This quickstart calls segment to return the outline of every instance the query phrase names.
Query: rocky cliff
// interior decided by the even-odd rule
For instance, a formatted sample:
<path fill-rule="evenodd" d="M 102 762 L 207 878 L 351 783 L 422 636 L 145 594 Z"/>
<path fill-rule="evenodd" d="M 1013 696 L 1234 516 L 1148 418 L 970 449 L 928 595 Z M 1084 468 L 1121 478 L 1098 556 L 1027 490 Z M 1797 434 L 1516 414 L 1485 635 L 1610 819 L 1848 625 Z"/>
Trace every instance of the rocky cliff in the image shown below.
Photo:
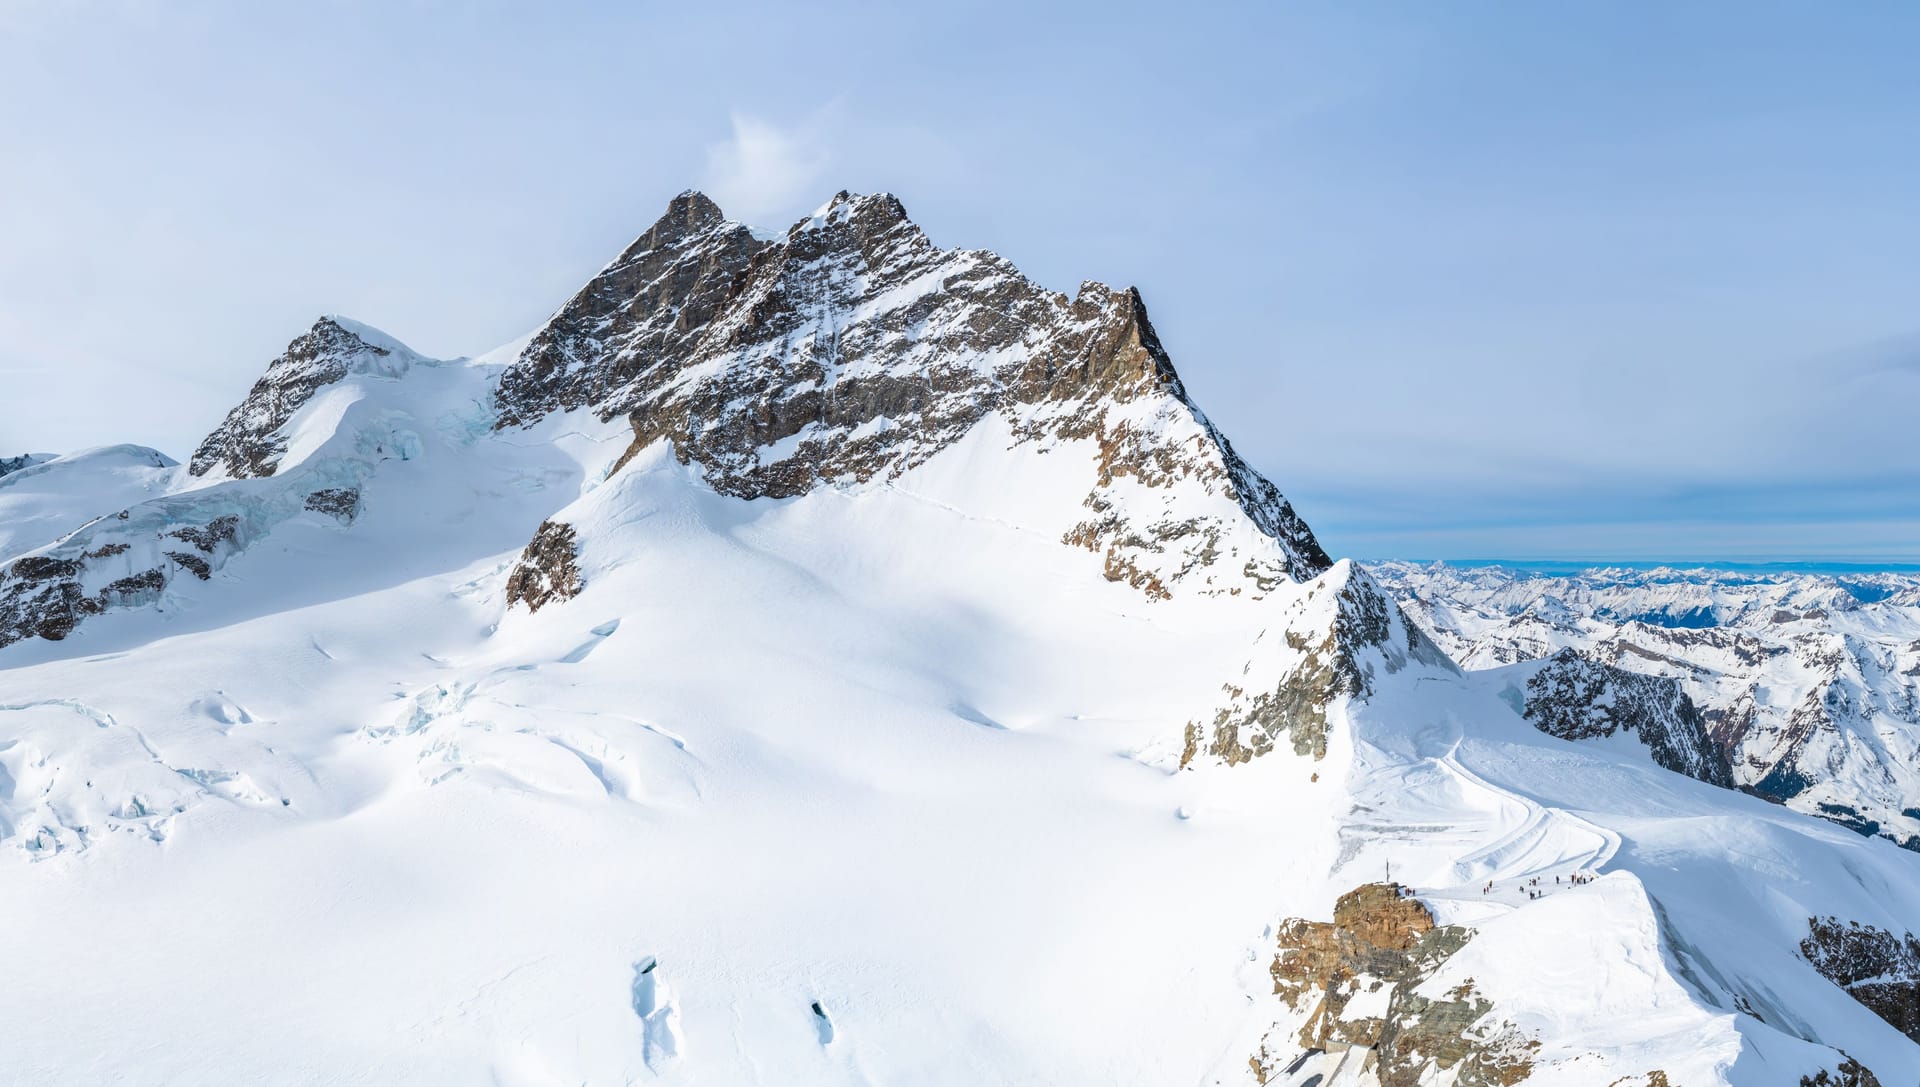
<path fill-rule="evenodd" d="M 1802 955 L 1819 972 L 1906 1036 L 1920 1042 L 1920 939 L 1911 933 L 1896 933 L 1870 925 L 1829 917 L 1809 919 L 1809 935 L 1801 944 Z"/>
<path fill-rule="evenodd" d="M 1256 587 L 1263 578 L 1311 579 L 1331 564 L 1311 532 L 1277 490 L 1243 461 L 1189 400 L 1137 292 L 1088 283 L 1073 297 L 1043 289 L 992 252 L 938 249 L 890 195 L 841 195 L 778 239 L 759 240 L 697 192 L 675 198 L 666 215 L 559 311 L 500 378 L 497 400 L 500 427 L 526 426 L 555 411 L 578 409 L 630 420 L 633 453 L 662 441 L 721 493 L 746 498 L 794 496 L 819 485 L 891 480 L 943 451 L 991 418 L 1004 427 L 1008 443 L 1043 450 L 1054 440 L 1096 441 L 1101 454 L 1084 499 L 1085 518 L 1063 538 L 1100 556 L 1106 575 L 1159 597 L 1183 582 L 1215 593 Z M 1280 564 L 1239 553 L 1219 515 L 1193 507 L 1192 490 L 1229 497 L 1253 526 L 1282 545 Z"/>
<path fill-rule="evenodd" d="M 1307 1014 L 1289 1042 L 1277 1033 L 1269 1035 L 1250 1062 L 1260 1083 L 1270 1082 L 1293 1046 L 1304 1055 L 1334 1054 L 1336 1077 L 1349 1061 L 1353 1083 L 1368 1075 L 1383 1087 L 1412 1087 L 1441 1079 L 1461 1087 L 1505 1087 L 1528 1079 L 1538 1044 L 1507 1024 L 1488 1020 L 1492 1007 L 1468 981 L 1437 997 L 1419 992 L 1422 983 L 1474 936 L 1464 927 L 1436 925 L 1432 913 L 1400 884 L 1364 884 L 1338 898 L 1331 923 L 1291 918 L 1280 927 L 1277 956 L 1270 967 L 1275 990 L 1287 1007 Z M 1290 1063 L 1297 1072 L 1304 1063 L 1297 1058 Z"/>
<path fill-rule="evenodd" d="M 1645 745 L 1658 765 L 1729 789 L 1734 785 L 1725 753 L 1710 739 L 1702 715 L 1674 679 L 1631 672 L 1596 660 L 1576 650 L 1566 649 L 1555 654 L 1527 681 L 1524 714 L 1540 730 L 1572 741 L 1628 733 Z"/>

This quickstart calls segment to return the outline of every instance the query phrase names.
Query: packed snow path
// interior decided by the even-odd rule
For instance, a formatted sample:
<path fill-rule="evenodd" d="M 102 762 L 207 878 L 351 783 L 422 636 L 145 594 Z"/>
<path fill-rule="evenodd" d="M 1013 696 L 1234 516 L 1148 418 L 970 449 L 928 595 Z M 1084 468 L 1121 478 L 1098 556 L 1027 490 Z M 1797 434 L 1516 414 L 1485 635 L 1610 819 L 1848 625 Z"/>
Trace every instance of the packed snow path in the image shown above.
<path fill-rule="evenodd" d="M 1357 882 L 1391 876 L 1429 899 L 1455 901 L 1472 915 L 1490 907 L 1515 907 L 1537 900 L 1530 892 L 1570 887 L 1602 870 L 1620 849 L 1619 835 L 1569 811 L 1493 785 L 1463 763 L 1463 733 L 1458 721 L 1449 715 L 1443 726 L 1421 734 L 1412 758 L 1363 744 L 1356 750 L 1351 773 L 1355 813 L 1342 830 L 1344 868 Z"/>

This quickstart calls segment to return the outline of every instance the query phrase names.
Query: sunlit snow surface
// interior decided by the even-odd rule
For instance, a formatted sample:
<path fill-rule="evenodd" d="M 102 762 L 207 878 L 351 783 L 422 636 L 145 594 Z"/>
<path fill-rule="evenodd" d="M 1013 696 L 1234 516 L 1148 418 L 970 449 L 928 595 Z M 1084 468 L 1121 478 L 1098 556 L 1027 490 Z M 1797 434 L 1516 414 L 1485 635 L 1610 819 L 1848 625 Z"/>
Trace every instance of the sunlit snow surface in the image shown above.
<path fill-rule="evenodd" d="M 109 514 L 166 492 L 181 472 L 177 463 L 157 451 L 139 446 L 118 444 L 49 459 L 0 476 L 0 562 L 42 546 L 95 517 Z"/>
<path fill-rule="evenodd" d="M 1541 659 L 1568 647 L 1632 671 L 1672 677 L 1703 711 L 1718 740 L 1729 745 L 1735 783 L 1781 798 L 1796 810 L 1835 817 L 1859 830 L 1920 847 L 1920 575 L 1895 572 L 1817 572 L 1599 568 L 1562 576 L 1539 576 L 1508 568 L 1382 562 L 1370 570 L 1456 660 L 1519 697 Z"/>
<path fill-rule="evenodd" d="M 1580 747 L 1535 733 L 1486 684 L 1436 668 L 1380 675 L 1369 703 L 1335 708 L 1330 752 L 1319 763 L 1287 753 L 1176 772 L 1182 733 L 1294 629 L 1318 634 L 1348 567 L 1267 594 L 1148 600 L 1066 545 L 1095 451 L 1075 442 L 1015 451 L 993 422 L 894 482 L 751 503 L 715 495 L 660 447 L 606 477 L 628 434 L 580 412 L 500 435 L 488 431 L 486 364 L 353 375 L 295 417 L 281 475 L 208 484 L 117 469 L 64 484 L 85 518 L 137 503 L 196 523 L 235 510 L 252 517 L 250 541 L 206 582 L 177 577 L 157 605 L 98 616 L 64 642 L 23 641 L 0 652 L 0 961 L 7 964 L 0 1080 L 217 1083 L 1250 1083 L 1249 1053 L 1284 1011 L 1267 975 L 1280 918 L 1327 916 L 1336 895 L 1387 871 L 1478 935 L 1427 984 L 1437 993 L 1469 976 L 1505 1016 L 1543 1041 L 1533 1082 L 1599 1084 L 1659 1067 L 1676 1083 L 1784 1084 L 1832 1063 L 1838 1046 L 1898 1084 L 1920 1050 L 1816 974 L 1792 951 L 1814 913 L 1906 929 L 1920 922 L 1920 857 L 1658 769 L 1631 745 Z M 553 517 L 577 528 L 585 593 L 534 614 L 504 608 L 504 575 L 538 525 Z M 300 493 L 353 483 L 363 496 L 352 525 L 299 507 Z M 1601 878 L 1531 901 L 1519 881 L 1576 872 Z"/>

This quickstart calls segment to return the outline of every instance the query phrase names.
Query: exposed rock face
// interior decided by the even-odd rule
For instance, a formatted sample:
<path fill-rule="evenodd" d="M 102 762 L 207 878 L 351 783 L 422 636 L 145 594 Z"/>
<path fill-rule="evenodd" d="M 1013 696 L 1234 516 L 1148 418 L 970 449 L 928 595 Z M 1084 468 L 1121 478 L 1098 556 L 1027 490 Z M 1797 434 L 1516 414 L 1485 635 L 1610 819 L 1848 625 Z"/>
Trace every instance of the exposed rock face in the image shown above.
<path fill-rule="evenodd" d="M 1436 926 L 1430 911 L 1399 884 L 1368 884 L 1340 897 L 1331 923 L 1292 919 L 1281 926 L 1278 954 L 1271 967 L 1276 992 L 1291 1009 L 1310 1012 L 1291 1042 L 1301 1050 L 1331 1050 L 1362 1046 L 1370 1050 L 1366 1064 L 1383 1087 L 1413 1087 L 1447 1071 L 1460 1087 L 1516 1084 L 1529 1077 L 1538 1043 L 1524 1038 L 1509 1024 L 1476 1027 L 1492 1008 L 1467 982 L 1435 998 L 1414 991 L 1474 935 L 1461 926 Z M 1277 1032 L 1269 1035 L 1252 1061 L 1257 1078 L 1264 1083 L 1284 1060 L 1288 1044 Z"/>
<path fill-rule="evenodd" d="M 78 622 L 86 606 L 84 592 L 72 577 L 78 570 L 78 563 L 29 557 L 15 561 L 0 578 L 0 646 L 29 637 L 39 637 L 57 641 L 66 637 Z"/>
<path fill-rule="evenodd" d="M 747 498 L 793 496 L 819 485 L 894 478 L 960 440 L 991 415 L 1003 419 L 1015 445 L 1073 438 L 1096 441 L 1100 459 L 1084 503 L 1089 515 L 1064 538 L 1099 555 L 1107 576 L 1159 598 L 1189 579 L 1206 591 L 1233 592 L 1273 578 L 1309 579 L 1331 564 L 1311 533 L 1273 486 L 1248 467 L 1188 400 L 1137 293 L 1086 283 L 1075 298 L 1042 289 L 991 252 L 938 249 L 919 231 L 893 196 L 840 196 L 778 241 L 759 241 L 697 193 L 677 197 L 663 219 L 564 307 L 499 380 L 499 425 L 528 425 L 553 410 L 589 407 L 603 418 L 626 415 L 635 431 L 630 455 L 661 440 L 721 493 Z M 1221 518 L 1182 505 L 1175 482 L 1229 497 L 1285 556 L 1277 568 L 1235 552 Z"/>
<path fill-rule="evenodd" d="M 352 488 L 322 488 L 307 495 L 303 504 L 306 510 L 328 514 L 344 524 L 349 524 L 357 518 L 360 510 L 360 491 Z"/>
<path fill-rule="evenodd" d="M 1849 1056 L 1844 1059 L 1833 1073 L 1823 1070 L 1813 1076 L 1803 1076 L 1800 1081 L 1801 1087 L 1880 1087 L 1880 1082 L 1874 1074 Z"/>
<path fill-rule="evenodd" d="M 548 603 L 568 600 L 577 595 L 583 587 L 577 564 L 577 544 L 575 530 L 568 524 L 549 521 L 541 525 L 511 572 L 506 583 L 506 596 L 509 609 L 516 603 L 525 603 L 530 612 L 536 612 Z"/>
<path fill-rule="evenodd" d="M 352 372 L 401 373 L 412 359 L 404 349 L 366 330 L 332 317 L 321 317 L 309 331 L 291 342 L 285 352 L 271 363 L 246 396 L 202 442 L 189 461 L 190 474 L 201 477 L 221 465 L 236 479 L 272 476 L 286 450 L 286 438 L 277 432 L 321 389 L 342 379 Z"/>
<path fill-rule="evenodd" d="M 0 478 L 14 472 L 50 459 L 46 454 L 24 454 L 19 456 L 7 457 L 0 457 Z"/>
<path fill-rule="evenodd" d="M 1227 700 L 1209 723 L 1188 722 L 1180 766 L 1190 765 L 1202 752 L 1233 766 L 1271 752 L 1283 738 L 1297 755 L 1324 758 L 1327 751 L 1329 706 L 1340 697 L 1364 699 L 1371 694 L 1375 665 L 1395 674 L 1413 661 L 1453 671 L 1454 665 L 1362 572 L 1352 571 L 1343 579 L 1327 574 L 1311 590 L 1332 593 L 1332 616 L 1319 639 L 1291 627 L 1283 633 L 1287 648 L 1297 660 L 1283 671 L 1275 687 L 1251 693 L 1238 682 L 1222 685 Z M 1252 673 L 1255 665 L 1251 661 L 1241 672 Z"/>
<path fill-rule="evenodd" d="M 161 569 L 152 568 L 117 577 L 91 592 L 82 580 L 88 564 L 78 561 L 26 557 L 15 561 L 0 577 L 0 648 L 32 636 L 56 642 L 67 637 L 84 618 L 118 606 L 126 606 L 152 600 L 163 587 L 167 579 Z M 187 555 L 195 563 L 205 566 L 201 560 Z M 197 572 L 203 579 L 210 574 Z"/>
<path fill-rule="evenodd" d="M 1902 1033 L 1920 1043 L 1920 939 L 1910 932 L 1902 935 L 1879 928 L 1829 917 L 1809 919 L 1810 934 L 1800 945 L 1802 955 L 1822 974 Z"/>
<path fill-rule="evenodd" d="M 1598 661 L 1572 648 L 1558 652 L 1528 680 L 1524 714 L 1541 731 L 1573 741 L 1630 732 L 1646 745 L 1657 765 L 1723 787 L 1732 788 L 1731 770 L 1725 755 L 1709 738 L 1702 715 L 1674 679 L 1627 671 Z"/>
<path fill-rule="evenodd" d="M 528 344 L 514 365 L 502 375 L 499 388 L 500 426 L 525 426 L 554 411 L 590 406 L 603 407 L 605 418 L 621 413 L 632 383 L 659 367 L 675 370 L 694 357 L 712 322 L 732 298 L 752 256 L 772 244 L 755 239 L 745 226 L 728 221 L 719 208 L 701 193 L 687 192 L 674 199 L 660 220 L 573 297 Z"/>
<path fill-rule="evenodd" d="M 165 509 L 142 507 L 138 518 L 126 511 L 88 523 L 54 548 L 16 559 L 0 572 L 0 648 L 29 637 L 63 641 L 86 618 L 114 608 L 153 603 L 168 584 L 171 570 L 184 570 L 200 580 L 208 580 L 217 566 L 242 546 L 243 525 L 237 515 L 221 515 L 201 524 L 170 522 Z"/>

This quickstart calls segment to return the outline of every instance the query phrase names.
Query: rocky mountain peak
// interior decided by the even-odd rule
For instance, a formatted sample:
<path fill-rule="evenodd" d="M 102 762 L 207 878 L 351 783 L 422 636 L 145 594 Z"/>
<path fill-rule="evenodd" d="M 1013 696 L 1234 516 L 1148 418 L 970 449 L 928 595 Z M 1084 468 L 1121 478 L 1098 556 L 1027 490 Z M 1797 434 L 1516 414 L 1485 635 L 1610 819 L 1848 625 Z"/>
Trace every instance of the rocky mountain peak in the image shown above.
<path fill-rule="evenodd" d="M 787 233 L 790 241 L 804 234 L 830 230 L 835 227 L 853 226 L 859 234 L 874 235 L 903 226 L 918 233 L 918 228 L 911 220 L 903 204 L 892 193 L 856 194 L 842 189 L 812 214 L 794 224 Z"/>
<path fill-rule="evenodd" d="M 271 362 L 244 399 L 229 412 L 221 424 L 204 439 L 189 461 L 189 473 L 201 477 L 221 467 L 234 478 L 257 478 L 273 475 L 286 448 L 286 438 L 278 432 L 319 390 L 359 371 L 399 376 L 418 356 L 386 334 L 345 318 L 329 315 L 318 318 L 308 331 L 291 341 L 285 351 Z"/>
<path fill-rule="evenodd" d="M 689 355 L 732 294 L 751 257 L 772 244 L 755 238 L 745 226 L 727 220 L 711 199 L 691 190 L 675 197 L 662 217 L 570 299 L 535 335 L 500 379 L 496 397 L 499 428 L 530 425 L 551 412 L 606 405 L 626 385 L 665 362 Z M 618 411 L 610 407 L 601 413 L 609 418 Z"/>
<path fill-rule="evenodd" d="M 672 199 L 659 219 L 631 243 L 601 275 L 641 258 L 648 254 L 683 246 L 691 240 L 698 240 L 718 229 L 745 229 L 738 224 L 729 222 L 720 207 L 704 194 L 693 190 L 686 190 Z"/>
<path fill-rule="evenodd" d="M 1158 596 L 1220 555 L 1227 525 L 1190 507 L 1198 494 L 1230 498 L 1261 533 L 1281 543 L 1284 557 L 1274 570 L 1242 553 L 1234 567 L 1263 567 L 1243 576 L 1309 578 L 1328 567 L 1328 557 L 1276 489 L 1246 466 L 1188 399 L 1137 291 L 1088 283 L 1072 298 L 1034 283 L 996 253 L 936 247 L 892 195 L 840 193 L 774 242 L 760 240 L 693 193 L 676 198 L 666 217 L 569 301 L 500 377 L 498 426 L 526 426 L 555 411 L 588 408 L 605 420 L 625 416 L 635 431 L 629 457 L 662 440 L 720 492 L 744 498 L 793 496 L 819 486 L 892 480 L 950 447 L 992 416 L 1008 426 L 1015 448 L 1084 440 L 1100 452 L 1086 507 L 1094 513 L 1066 541 L 1103 555 L 1109 575 Z M 1110 492 L 1121 479 L 1146 488 L 1148 496 L 1117 504 Z M 1194 579 L 1230 592 L 1208 572 Z"/>
<path fill-rule="evenodd" d="M 680 236 L 695 234 L 724 223 L 726 218 L 719 206 L 704 194 L 695 190 L 685 190 L 671 200 L 666 211 L 650 232 L 658 238 L 665 238 L 676 234 Z"/>

